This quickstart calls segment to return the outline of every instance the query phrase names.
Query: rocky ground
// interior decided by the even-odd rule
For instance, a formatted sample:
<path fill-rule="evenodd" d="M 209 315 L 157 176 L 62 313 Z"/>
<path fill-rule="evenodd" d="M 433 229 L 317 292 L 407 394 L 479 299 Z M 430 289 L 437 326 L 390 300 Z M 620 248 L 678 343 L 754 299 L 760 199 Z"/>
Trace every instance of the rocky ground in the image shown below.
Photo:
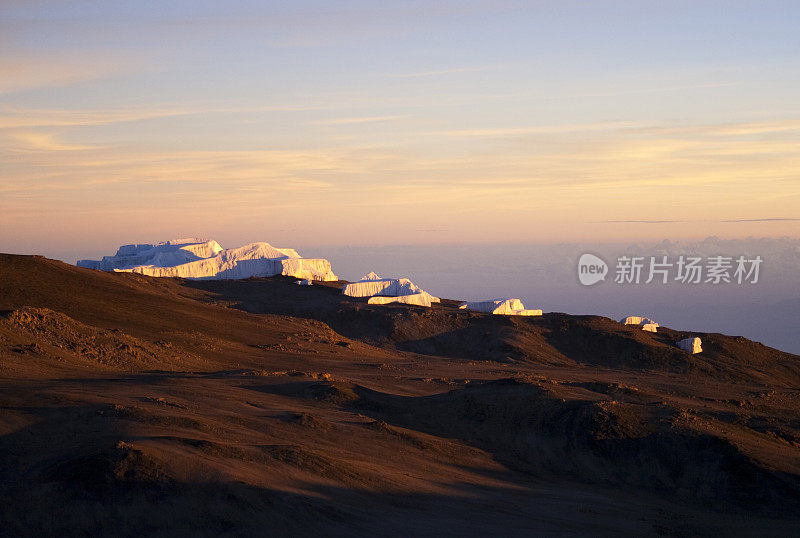
<path fill-rule="evenodd" d="M 696 535 L 797 536 L 800 522 L 800 358 L 733 335 L 684 333 L 662 328 L 655 335 L 606 318 L 552 313 L 534 319 L 462 312 L 449 300 L 430 308 L 400 305 L 378 306 L 341 295 L 335 282 L 306 287 L 284 278 L 199 282 L 104 273 L 37 257 L 0 255 L 0 527 L 5 535 L 224 536 L 290 534 L 540 535 Z M 678 339 L 700 335 L 705 352 L 692 356 L 673 346 Z"/>

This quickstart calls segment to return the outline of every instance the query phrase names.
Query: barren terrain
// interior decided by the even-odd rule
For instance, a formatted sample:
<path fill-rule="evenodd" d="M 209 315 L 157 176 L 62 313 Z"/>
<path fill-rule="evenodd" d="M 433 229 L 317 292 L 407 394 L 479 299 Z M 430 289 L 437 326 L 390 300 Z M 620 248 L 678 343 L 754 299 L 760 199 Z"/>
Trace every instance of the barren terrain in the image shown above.
<path fill-rule="evenodd" d="M 286 534 L 544 535 L 796 535 L 800 529 L 800 358 L 733 335 L 676 332 L 662 327 L 655 335 L 606 318 L 549 313 L 541 317 L 494 316 L 458 310 L 452 300 L 426 308 L 402 305 L 379 306 L 341 295 L 336 282 L 304 287 L 285 277 L 236 281 L 189 281 L 100 272 L 34 256 L 0 255 L 0 527 L 9 535 L 223 536 Z M 705 352 L 693 356 L 674 347 L 677 339 L 700 335 Z"/>

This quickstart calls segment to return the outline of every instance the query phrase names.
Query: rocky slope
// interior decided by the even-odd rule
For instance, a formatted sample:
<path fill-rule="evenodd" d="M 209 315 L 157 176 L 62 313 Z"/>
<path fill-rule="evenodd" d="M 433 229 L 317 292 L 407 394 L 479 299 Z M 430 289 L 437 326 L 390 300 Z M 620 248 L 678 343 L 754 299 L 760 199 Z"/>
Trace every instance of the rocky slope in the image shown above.
<path fill-rule="evenodd" d="M 660 330 L 651 334 L 606 318 L 549 313 L 539 317 L 510 317 L 464 311 L 447 299 L 429 308 L 398 304 L 377 306 L 340 293 L 338 281 L 298 287 L 287 277 L 226 281 L 193 281 L 82 269 L 39 257 L 0 255 L 0 527 L 12 535 L 262 535 L 266 532 L 288 534 L 503 534 L 796 535 L 800 527 L 800 358 L 739 337 Z M 703 352 L 694 356 L 676 349 L 675 340 L 695 335 L 703 338 Z"/>

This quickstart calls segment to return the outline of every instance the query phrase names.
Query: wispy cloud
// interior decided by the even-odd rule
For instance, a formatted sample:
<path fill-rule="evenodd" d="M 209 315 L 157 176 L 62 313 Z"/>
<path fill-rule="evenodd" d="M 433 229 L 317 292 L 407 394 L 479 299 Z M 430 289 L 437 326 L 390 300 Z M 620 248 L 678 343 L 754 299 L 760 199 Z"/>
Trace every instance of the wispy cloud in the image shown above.
<path fill-rule="evenodd" d="M 775 217 L 773 218 L 767 218 L 745 219 L 733 219 L 723 220 L 720 222 L 735 223 L 762 222 L 771 222 L 775 221 L 779 222 L 786 221 L 800 221 L 800 218 L 789 218 Z"/>
<path fill-rule="evenodd" d="M 404 118 L 404 116 L 398 115 L 390 115 L 388 116 L 371 116 L 357 117 L 337 118 L 325 120 L 321 120 L 310 122 L 314 125 L 325 125 L 330 126 L 339 125 L 362 124 L 368 123 L 387 122 Z"/>
<path fill-rule="evenodd" d="M 508 127 L 450 130 L 430 131 L 424 134 L 431 136 L 462 137 L 484 137 L 488 138 L 548 134 L 580 132 L 605 131 L 636 127 L 638 123 L 627 121 L 611 121 L 609 122 L 601 122 L 574 124 L 546 125 L 515 127 Z"/>
<path fill-rule="evenodd" d="M 708 89 L 714 89 L 741 86 L 741 82 L 732 81 L 727 82 L 717 82 L 683 85 L 662 86 L 647 88 L 626 89 L 604 92 L 596 92 L 573 94 L 567 94 L 555 97 L 555 99 L 572 99 L 602 97 L 613 97 L 631 95 L 666 93 Z"/>
<path fill-rule="evenodd" d="M 84 110 L 8 108 L 0 109 L 0 129 L 8 129 L 34 127 L 75 127 L 97 125 L 106 125 L 135 122 L 174 117 L 216 114 L 251 114 L 281 112 L 299 112 L 329 110 L 330 106 L 320 105 L 286 105 L 239 107 L 224 107 L 196 105 L 169 108 L 129 109 L 106 109 Z"/>
<path fill-rule="evenodd" d="M 38 127 L 71 127 L 97 125 L 105 125 L 140 121 L 193 114 L 198 112 L 185 110 L 159 110 L 103 110 L 91 111 L 51 110 L 2 110 L 0 118 L 0 129 L 8 129 Z"/>
<path fill-rule="evenodd" d="M 498 64 L 496 65 L 470 66 L 456 67 L 413 72 L 403 73 L 392 73 L 387 75 L 388 77 L 395 78 L 411 78 L 430 77 L 454 74 L 481 72 L 487 71 L 504 69 L 511 66 L 508 64 Z"/>
<path fill-rule="evenodd" d="M 325 137 L 280 149 L 189 149 L 185 146 L 169 147 L 169 143 L 95 146 L 91 142 L 103 139 L 101 130 L 91 130 L 91 139 L 82 137 L 83 130 L 53 127 L 7 129 L 0 131 L 0 222 L 45 211 L 66 211 L 77 198 L 86 214 L 98 214 L 103 199 L 115 198 L 140 207 L 159 207 L 189 217 L 200 208 L 215 216 L 214 207 L 226 207 L 228 214 L 262 215 L 264 206 L 284 221 L 296 218 L 294 211 L 310 211 L 322 218 L 353 220 L 375 219 L 399 225 L 410 220 L 419 235 L 448 230 L 447 222 L 470 222 L 470 233 L 513 233 L 517 237 L 547 229 L 552 232 L 594 224 L 599 235 L 611 229 L 691 230 L 701 221 L 705 230 L 717 225 L 716 233 L 725 233 L 726 222 L 788 222 L 800 197 L 800 162 L 796 143 L 785 136 L 756 138 L 720 133 L 720 125 L 681 126 L 680 130 L 620 122 L 583 123 L 529 128 L 520 137 L 487 147 L 485 136 L 432 137 L 393 135 L 377 142 L 366 136 L 335 144 Z M 504 214 L 502 228 L 482 217 L 485 208 Z M 730 215 L 751 215 L 755 212 L 779 217 L 729 220 Z M 697 204 L 685 202 L 689 200 L 703 200 L 703 220 L 697 220 Z M 353 116 L 336 120 L 372 118 L 376 116 Z M 566 216 L 580 213 L 580 222 Z M 72 117 L 74 122 L 94 119 Z M 161 113 L 193 111 L 189 108 Z M 121 114 L 117 119 L 137 117 Z"/>
<path fill-rule="evenodd" d="M 20 152 L 49 152 L 80 151 L 95 150 L 100 149 L 100 146 L 87 145 L 81 144 L 71 144 L 58 140 L 54 134 L 48 133 L 15 133 L 10 138 L 16 143 L 7 149 L 11 151 Z"/>
<path fill-rule="evenodd" d="M 627 223 L 650 224 L 658 224 L 673 223 L 684 222 L 686 221 L 672 220 L 606 220 L 599 222 L 608 223 Z"/>
<path fill-rule="evenodd" d="M 8 55 L 4 58 L 0 56 L 0 95 L 37 88 L 62 86 L 104 78 L 115 75 L 143 70 L 146 64 L 140 55 L 123 51 L 112 54 L 80 52 L 51 52 L 47 54 L 32 53 Z"/>
<path fill-rule="evenodd" d="M 800 118 L 787 119 L 767 122 L 733 124 L 720 126 L 716 131 L 722 135 L 740 135 L 763 134 L 797 130 L 800 131 Z"/>

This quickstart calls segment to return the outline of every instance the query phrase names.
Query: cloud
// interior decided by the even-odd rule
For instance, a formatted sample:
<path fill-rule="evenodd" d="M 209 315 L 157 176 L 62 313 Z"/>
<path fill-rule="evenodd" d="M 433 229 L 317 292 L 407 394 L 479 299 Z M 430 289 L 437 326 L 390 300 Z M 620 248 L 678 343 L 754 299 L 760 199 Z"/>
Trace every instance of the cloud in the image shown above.
<path fill-rule="evenodd" d="M 314 125 L 339 125 L 360 124 L 392 121 L 403 118 L 405 116 L 393 115 L 391 116 L 370 116 L 360 117 L 338 118 L 326 120 L 321 120 L 310 122 Z"/>
<path fill-rule="evenodd" d="M 531 135 L 537 135 L 563 133 L 584 132 L 615 130 L 637 126 L 636 122 L 622 121 L 613 121 L 609 122 L 602 122 L 575 124 L 545 125 L 537 126 L 510 127 L 431 131 L 424 134 L 431 136 L 462 137 L 484 137 L 488 138 Z"/>
<path fill-rule="evenodd" d="M 15 133 L 10 137 L 16 144 L 8 148 L 10 151 L 19 152 L 47 152 L 78 151 L 95 150 L 100 148 L 100 146 L 85 145 L 79 144 L 71 144 L 59 141 L 54 134 L 48 133 Z"/>
<path fill-rule="evenodd" d="M 301 112 L 317 110 L 330 110 L 329 106 L 315 105 L 286 105 L 239 107 L 226 107 L 196 105 L 183 107 L 139 109 L 105 109 L 85 110 L 6 108 L 0 110 L 0 129 L 9 129 L 33 127 L 72 127 L 106 125 L 144 121 L 163 118 L 212 114 L 250 114 L 280 112 Z"/>
<path fill-rule="evenodd" d="M 198 113 L 197 111 L 175 110 L 99 110 L 95 111 L 83 110 L 38 110 L 3 110 L 0 119 L 0 129 L 10 129 L 34 127 L 70 127 L 115 124 L 186 115 Z"/>
<path fill-rule="evenodd" d="M 0 57 L 0 95 L 38 88 L 64 86 L 142 70 L 145 64 L 138 54 L 122 51 L 114 53 L 66 52 L 55 52 L 51 51 L 46 54 L 34 53 L 22 53 L 10 54 Z"/>
<path fill-rule="evenodd" d="M 785 218 L 775 217 L 773 218 L 767 218 L 745 219 L 735 219 L 723 220 L 720 222 L 735 223 L 760 222 L 767 222 L 780 221 L 778 222 L 787 221 L 800 221 L 800 218 Z"/>
<path fill-rule="evenodd" d="M 623 89 L 615 91 L 560 95 L 555 99 L 575 99 L 601 97 L 613 97 L 629 95 L 635 95 L 657 93 L 664 93 L 703 89 L 712 89 L 741 86 L 741 82 L 720 82 L 670 86 L 662 86 L 649 88 L 627 89 Z"/>
<path fill-rule="evenodd" d="M 510 64 L 499 64 L 497 65 L 475 66 L 469 66 L 457 67 L 434 70 L 423 71 L 404 73 L 395 73 L 386 75 L 391 78 L 413 78 L 428 77 L 455 74 L 480 72 L 508 68 Z"/>
<path fill-rule="evenodd" d="M 590 133 L 600 131 L 615 131 L 622 135 L 633 135 L 642 140 L 658 137 L 664 142 L 669 138 L 675 143 L 685 142 L 687 136 L 710 138 L 727 138 L 757 134 L 764 134 L 795 131 L 800 131 L 800 117 L 766 122 L 753 123 L 747 122 L 719 124 L 701 124 L 665 127 L 656 125 L 649 125 L 631 121 L 609 121 L 585 123 L 523 126 L 431 131 L 424 134 L 432 136 L 469 137 L 504 137 L 572 133 Z"/>
<path fill-rule="evenodd" d="M 763 134 L 789 131 L 800 130 L 800 118 L 787 119 L 768 122 L 750 123 L 732 124 L 718 127 L 715 131 L 721 135 L 742 135 Z"/>
<path fill-rule="evenodd" d="M 676 223 L 680 222 L 684 222 L 686 221 L 672 220 L 606 220 L 600 222 L 605 223 L 630 223 L 653 224 Z"/>
<path fill-rule="evenodd" d="M 154 143 L 93 146 L 90 141 L 103 140 L 103 127 L 91 130 L 91 139 L 82 139 L 83 130 L 64 127 L 8 128 L 0 132 L 0 216 L 0 220 L 52 211 L 71 211 L 74 204 L 89 215 L 98 213 L 104 200 L 118 200 L 132 216 L 137 208 L 173 208 L 175 215 L 214 214 L 214 207 L 226 207 L 226 215 L 263 215 L 266 207 L 274 218 L 292 219 L 290 211 L 311 211 L 332 222 L 378 220 L 384 225 L 414 222 L 415 233 L 448 238 L 466 234 L 512 233 L 516 237 L 590 227 L 596 235 L 608 234 L 611 228 L 591 223 L 618 223 L 623 230 L 663 230 L 668 223 L 671 233 L 695 229 L 724 234 L 724 220 L 732 215 L 773 214 L 793 215 L 800 198 L 800 157 L 792 140 L 720 134 L 719 125 L 690 125 L 677 128 L 648 127 L 621 121 L 534 127 L 513 138 L 488 145 L 484 136 L 420 136 L 404 121 L 404 131 L 393 132 L 376 142 L 367 130 L 354 129 L 352 140 L 343 143 L 326 136 L 279 144 L 286 149 L 189 149 L 164 137 Z M 194 113 L 189 107 L 154 111 L 150 114 Z M 116 120 L 147 116 L 139 111 L 121 111 Z M 488 214 L 504 213 L 503 224 L 489 222 Z M 86 117 L 61 117 L 74 122 L 95 120 L 93 112 Z M 687 199 L 702 201 L 702 220 L 698 220 L 696 203 L 687 203 Z M 469 232 L 447 224 L 466 221 Z M 379 116 L 354 116 L 333 119 L 352 120 Z"/>

